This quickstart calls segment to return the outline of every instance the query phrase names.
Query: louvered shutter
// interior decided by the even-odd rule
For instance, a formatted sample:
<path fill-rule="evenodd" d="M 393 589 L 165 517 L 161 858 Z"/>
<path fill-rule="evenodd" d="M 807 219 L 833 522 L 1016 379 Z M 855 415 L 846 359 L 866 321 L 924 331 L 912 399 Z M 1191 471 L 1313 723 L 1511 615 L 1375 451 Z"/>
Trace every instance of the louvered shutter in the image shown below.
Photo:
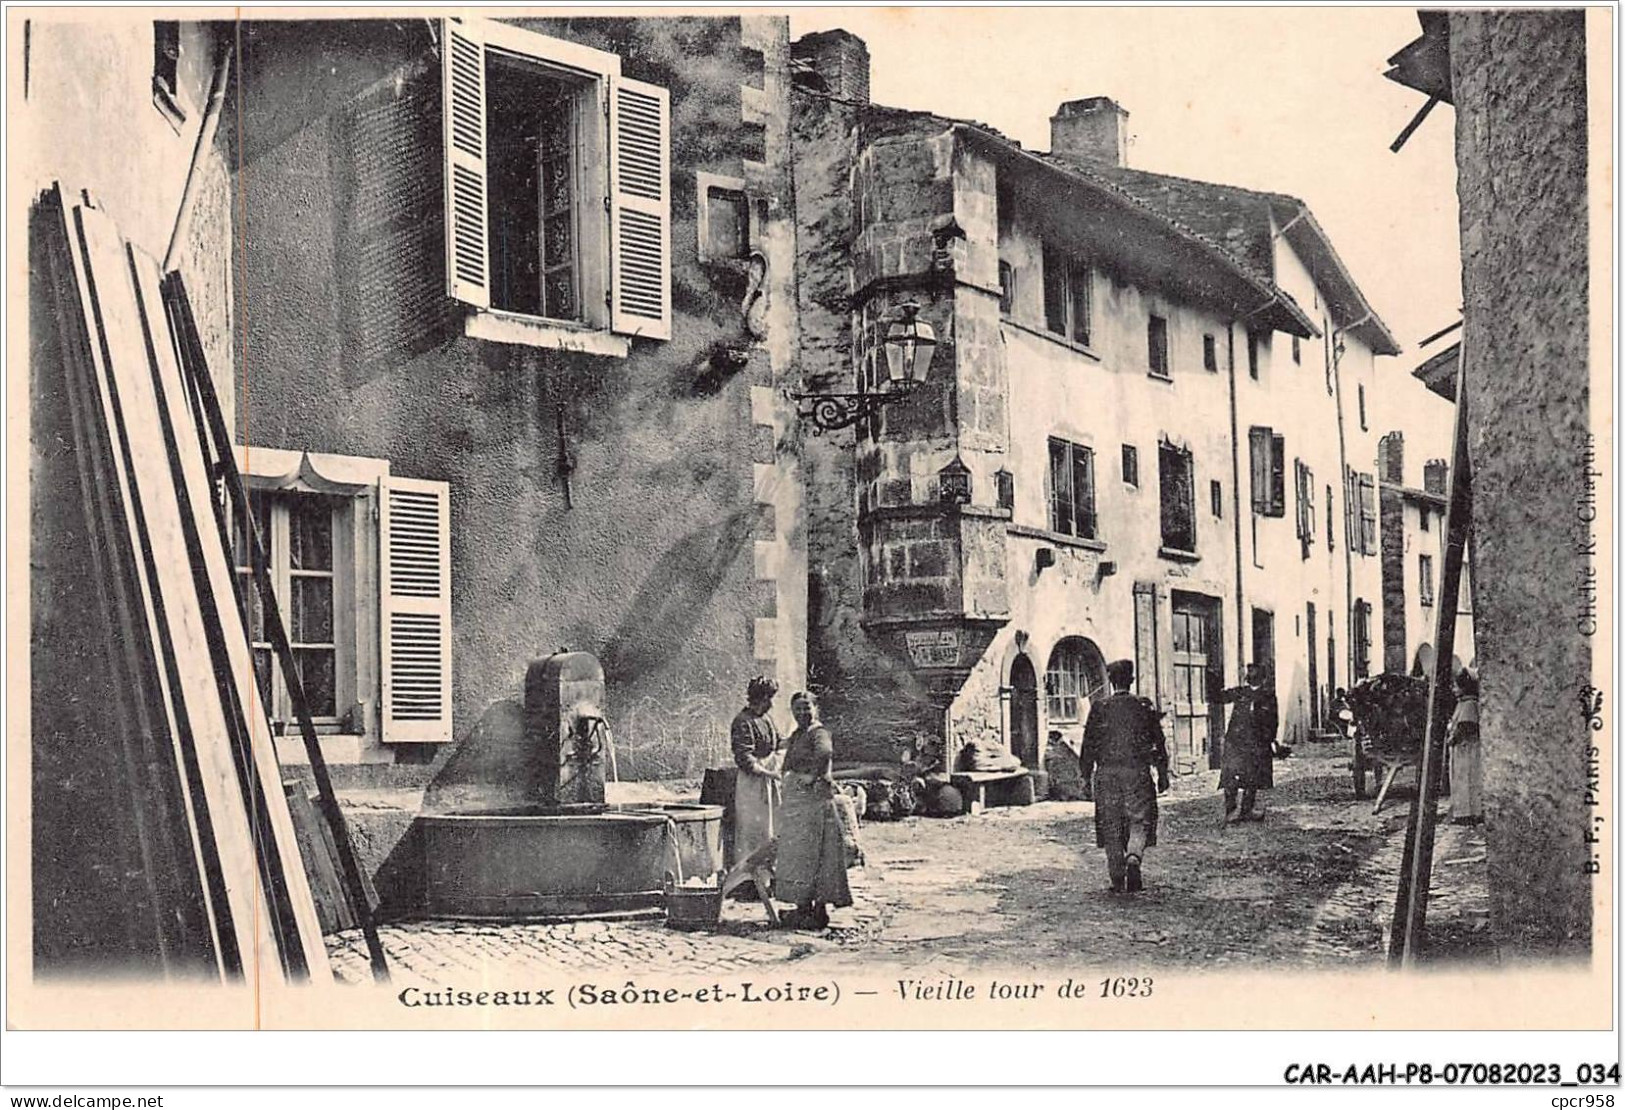
<path fill-rule="evenodd" d="M 1254 514 L 1267 515 L 1269 510 L 1269 477 L 1270 433 L 1269 428 L 1253 427 L 1249 431 L 1251 496 Z"/>
<path fill-rule="evenodd" d="M 611 81 L 610 172 L 611 210 L 611 330 L 654 339 L 671 338 L 670 272 L 669 101 L 667 90 L 628 78 L 614 77 Z"/>
<path fill-rule="evenodd" d="M 442 19 L 443 130 L 447 294 L 482 309 L 490 305 L 487 187 L 485 63 L 483 38 L 476 24 L 450 18 Z"/>
<path fill-rule="evenodd" d="M 1370 474 L 1360 474 L 1361 549 L 1363 553 L 1370 555 L 1377 554 L 1376 513 L 1374 476 Z"/>
<path fill-rule="evenodd" d="M 1285 489 L 1284 478 L 1285 464 L 1284 437 L 1278 434 L 1271 434 L 1270 472 L 1270 514 L 1282 518 L 1285 510 Z"/>
<path fill-rule="evenodd" d="M 385 741 L 446 741 L 452 738 L 452 675 L 450 585 L 449 486 L 445 483 L 388 476 L 379 483 L 381 615 L 382 737 Z"/>

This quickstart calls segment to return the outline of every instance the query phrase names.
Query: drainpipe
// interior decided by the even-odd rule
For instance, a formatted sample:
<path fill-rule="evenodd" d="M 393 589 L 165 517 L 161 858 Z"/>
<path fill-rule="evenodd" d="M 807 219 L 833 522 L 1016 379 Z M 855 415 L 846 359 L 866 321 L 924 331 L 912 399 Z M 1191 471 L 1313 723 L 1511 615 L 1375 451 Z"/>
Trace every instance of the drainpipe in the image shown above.
<path fill-rule="evenodd" d="M 1347 460 L 1345 421 L 1341 398 L 1340 353 L 1338 338 L 1347 328 L 1332 333 L 1331 354 L 1331 367 L 1337 423 L 1340 471 L 1343 481 L 1343 493 L 1345 500 L 1345 519 L 1359 520 L 1359 505 L 1348 503 L 1352 488 L 1357 498 L 1358 484 L 1349 482 L 1350 469 Z M 1357 680 L 1355 663 L 1357 647 L 1354 634 L 1353 553 L 1352 537 L 1346 534 L 1344 548 L 1345 580 L 1344 612 L 1346 634 L 1345 638 L 1348 684 L 1351 688 Z M 1348 530 L 1363 536 L 1363 526 Z"/>
<path fill-rule="evenodd" d="M 1235 568 L 1236 640 L 1238 665 L 1237 674 L 1242 674 L 1246 664 L 1246 613 L 1244 601 L 1241 479 L 1240 478 L 1238 393 L 1234 346 L 1234 322 L 1227 325 L 1227 353 L 1232 475 L 1233 531 Z"/>

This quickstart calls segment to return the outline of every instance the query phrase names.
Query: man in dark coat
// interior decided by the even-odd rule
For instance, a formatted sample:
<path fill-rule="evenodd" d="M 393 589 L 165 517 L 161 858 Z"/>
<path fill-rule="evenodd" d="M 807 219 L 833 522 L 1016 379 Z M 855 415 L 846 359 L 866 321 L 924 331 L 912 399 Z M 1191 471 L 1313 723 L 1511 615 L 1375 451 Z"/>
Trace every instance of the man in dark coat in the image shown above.
<path fill-rule="evenodd" d="M 1256 791 L 1273 787 L 1273 749 L 1278 723 L 1278 704 L 1274 691 L 1268 688 L 1263 667 L 1251 663 L 1244 672 L 1245 685 L 1222 690 L 1210 695 L 1216 702 L 1234 704 L 1226 732 L 1221 764 L 1220 789 L 1224 792 L 1227 822 L 1262 820 L 1262 813 L 1255 813 Z"/>
<path fill-rule="evenodd" d="M 1169 789 L 1168 753 L 1158 713 L 1151 703 L 1128 692 L 1134 678 L 1134 664 L 1124 659 L 1107 666 L 1112 694 L 1091 709 L 1078 757 L 1084 782 L 1093 782 L 1096 844 L 1105 850 L 1112 893 L 1137 892 L 1143 889 L 1141 863 L 1145 849 L 1156 844 L 1157 794 Z M 1157 772 L 1154 786 L 1151 769 Z"/>

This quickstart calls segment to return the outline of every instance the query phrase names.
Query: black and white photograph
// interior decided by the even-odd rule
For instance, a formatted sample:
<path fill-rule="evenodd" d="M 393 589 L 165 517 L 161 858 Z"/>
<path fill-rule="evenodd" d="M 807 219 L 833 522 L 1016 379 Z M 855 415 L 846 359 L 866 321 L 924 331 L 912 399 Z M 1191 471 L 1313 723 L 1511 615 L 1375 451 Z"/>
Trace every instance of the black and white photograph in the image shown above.
<path fill-rule="evenodd" d="M 1616 1002 L 1613 506 L 1614 8 L 1166 7 L 1146 8 L 8 9 L 5 33 L 8 147 L 7 1026 L 16 1029 L 390 1029 L 1609 1030 Z M 1497 1084 L 1618 1084 L 1618 1061 L 1524 1053 Z M 1337 1075 L 1274 1066 L 1258 1082 L 1333 1083 Z"/>

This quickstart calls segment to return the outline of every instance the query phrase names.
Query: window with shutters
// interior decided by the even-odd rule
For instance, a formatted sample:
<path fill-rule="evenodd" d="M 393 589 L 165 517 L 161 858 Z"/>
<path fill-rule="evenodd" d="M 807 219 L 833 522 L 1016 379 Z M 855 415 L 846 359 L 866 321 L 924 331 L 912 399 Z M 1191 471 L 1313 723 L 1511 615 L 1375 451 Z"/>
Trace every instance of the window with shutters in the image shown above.
<path fill-rule="evenodd" d="M 1362 681 L 1369 677 L 1370 665 L 1372 607 L 1367 601 L 1357 599 L 1352 612 L 1353 665 L 1355 682 Z"/>
<path fill-rule="evenodd" d="M 1251 495 L 1254 514 L 1263 516 L 1285 517 L 1285 457 L 1284 438 L 1268 427 L 1253 426 L 1249 432 Z"/>
<path fill-rule="evenodd" d="M 1097 525 L 1093 450 L 1088 447 L 1053 438 L 1048 441 L 1050 468 L 1050 513 L 1049 526 L 1051 531 L 1086 539 L 1097 539 Z"/>
<path fill-rule="evenodd" d="M 620 57 L 495 21 L 442 19 L 442 46 L 448 295 L 474 306 L 465 330 L 476 338 L 624 356 L 632 337 L 668 339 L 671 331 L 670 279 L 669 110 L 667 90 L 622 76 Z"/>
<path fill-rule="evenodd" d="M 1332 485 L 1328 484 L 1324 487 L 1325 499 L 1325 517 L 1326 539 L 1328 551 L 1335 551 L 1336 547 L 1335 540 L 1335 515 Z"/>
<path fill-rule="evenodd" d="M 245 623 L 251 636 L 256 678 L 271 719 L 289 736 L 296 732 L 294 707 L 273 654 L 249 558 L 248 527 L 251 522 L 266 552 L 274 592 L 318 733 L 375 742 L 451 740 L 451 667 L 449 491 L 447 484 L 390 476 L 388 461 L 255 448 L 238 451 L 252 507 L 250 519 L 232 520 L 234 564 Z"/>
<path fill-rule="evenodd" d="M 1295 460 L 1294 466 L 1295 476 L 1297 535 L 1301 542 L 1303 558 L 1308 558 L 1311 550 L 1318 521 L 1316 516 L 1314 502 L 1315 482 L 1312 470 L 1300 460 Z"/>
<path fill-rule="evenodd" d="M 1359 523 L 1360 543 L 1359 550 L 1366 555 L 1378 555 L 1377 513 L 1374 475 L 1367 473 L 1357 475 L 1359 499 Z"/>
<path fill-rule="evenodd" d="M 1163 549 L 1180 553 L 1194 553 L 1196 549 L 1196 519 L 1194 495 L 1195 484 L 1192 455 L 1189 450 L 1164 440 L 1158 451 L 1160 499 L 1161 543 Z"/>

